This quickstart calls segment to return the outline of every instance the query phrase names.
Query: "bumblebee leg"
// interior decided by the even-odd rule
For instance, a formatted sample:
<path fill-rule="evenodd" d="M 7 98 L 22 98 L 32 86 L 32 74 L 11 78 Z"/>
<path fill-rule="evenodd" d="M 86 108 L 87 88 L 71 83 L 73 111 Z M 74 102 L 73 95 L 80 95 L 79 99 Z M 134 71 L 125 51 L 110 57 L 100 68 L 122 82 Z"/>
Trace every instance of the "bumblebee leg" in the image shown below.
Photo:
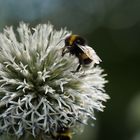
<path fill-rule="evenodd" d="M 67 52 L 68 54 L 69 50 L 66 50 L 65 46 L 62 50 L 62 56 L 61 54 L 62 58 Z"/>
<path fill-rule="evenodd" d="M 77 73 L 80 69 L 81 67 L 81 64 L 79 64 L 76 70 Z"/>
<path fill-rule="evenodd" d="M 79 72 L 80 67 L 81 69 L 81 65 L 80 63 L 75 71 L 70 71 L 73 73 Z"/>

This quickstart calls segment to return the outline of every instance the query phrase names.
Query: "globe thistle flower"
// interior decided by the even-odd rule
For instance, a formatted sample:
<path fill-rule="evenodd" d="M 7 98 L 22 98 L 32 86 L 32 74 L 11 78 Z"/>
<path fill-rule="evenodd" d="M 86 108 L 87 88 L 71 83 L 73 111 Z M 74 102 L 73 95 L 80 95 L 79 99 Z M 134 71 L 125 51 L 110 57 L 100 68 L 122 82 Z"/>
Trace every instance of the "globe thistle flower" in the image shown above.
<path fill-rule="evenodd" d="M 94 111 L 96 110 L 103 111 L 104 107 L 102 102 L 107 100 L 110 97 L 105 93 L 104 86 L 106 82 L 104 76 L 106 75 L 101 73 L 104 71 L 98 66 L 94 66 L 89 69 L 75 73 L 71 73 L 77 65 L 77 60 L 74 56 L 66 55 L 62 58 L 61 51 L 64 44 L 63 40 L 67 35 L 72 34 L 64 29 L 58 31 L 54 30 L 52 24 L 43 24 L 30 29 L 28 25 L 22 22 L 15 33 L 12 27 L 7 27 L 0 35 L 0 133 L 2 134 L 6 132 L 17 136 L 18 138 L 28 133 L 36 138 L 45 139 L 45 137 L 55 138 L 58 132 L 62 128 L 66 128 L 74 132 L 81 129 L 87 122 L 89 118 L 95 119 Z"/>

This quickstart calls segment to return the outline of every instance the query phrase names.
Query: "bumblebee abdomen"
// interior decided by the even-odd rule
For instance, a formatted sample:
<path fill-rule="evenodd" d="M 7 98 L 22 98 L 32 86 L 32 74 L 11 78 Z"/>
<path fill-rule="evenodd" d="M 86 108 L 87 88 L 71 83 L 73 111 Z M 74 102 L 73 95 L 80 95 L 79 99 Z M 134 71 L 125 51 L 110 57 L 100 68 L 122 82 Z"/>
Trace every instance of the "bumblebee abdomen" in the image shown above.
<path fill-rule="evenodd" d="M 89 58 L 85 59 L 83 59 L 83 64 L 87 65 L 91 63 L 93 61 Z"/>
<path fill-rule="evenodd" d="M 78 57 L 81 64 L 86 64 L 84 65 L 89 64 L 93 61 L 84 53 L 79 54 L 79 57 Z"/>

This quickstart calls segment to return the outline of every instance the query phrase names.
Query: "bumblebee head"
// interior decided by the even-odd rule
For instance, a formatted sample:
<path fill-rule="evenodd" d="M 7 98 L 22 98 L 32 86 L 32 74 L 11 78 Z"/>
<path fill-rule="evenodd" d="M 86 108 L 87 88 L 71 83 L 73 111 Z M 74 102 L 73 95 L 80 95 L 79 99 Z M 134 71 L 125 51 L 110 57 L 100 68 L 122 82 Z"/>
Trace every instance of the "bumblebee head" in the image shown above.
<path fill-rule="evenodd" d="M 78 35 L 72 35 L 68 36 L 65 40 L 65 46 L 72 46 L 83 45 L 83 47 L 86 43 L 85 39 Z"/>

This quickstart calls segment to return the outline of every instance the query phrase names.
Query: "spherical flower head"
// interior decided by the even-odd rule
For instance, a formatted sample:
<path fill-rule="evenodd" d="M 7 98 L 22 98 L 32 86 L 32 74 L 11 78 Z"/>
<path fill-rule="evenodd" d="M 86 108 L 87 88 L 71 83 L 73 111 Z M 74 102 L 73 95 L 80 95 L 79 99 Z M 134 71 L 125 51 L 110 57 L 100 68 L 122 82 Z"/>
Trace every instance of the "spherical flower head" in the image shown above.
<path fill-rule="evenodd" d="M 75 132 L 75 128 L 80 130 L 87 122 L 89 118 L 95 119 L 94 111 L 96 110 L 103 111 L 104 105 L 103 107 L 102 102 L 107 100 L 109 97 L 105 92 L 104 87 L 105 81 L 103 71 L 99 66 L 94 66 L 89 69 L 75 73 L 72 72 L 78 64 L 77 58 L 70 55 L 61 56 L 62 49 L 64 46 L 64 38 L 71 33 L 63 29 L 59 31 L 54 30 L 52 24 L 43 24 L 30 29 L 28 25 L 22 22 L 15 33 L 11 27 L 7 28 L 0 35 L 0 133 L 8 132 L 9 133 L 20 137 L 28 132 L 36 138 L 39 135 L 54 137 L 53 136 L 57 135 L 58 130 L 64 128 L 68 128 Z"/>

